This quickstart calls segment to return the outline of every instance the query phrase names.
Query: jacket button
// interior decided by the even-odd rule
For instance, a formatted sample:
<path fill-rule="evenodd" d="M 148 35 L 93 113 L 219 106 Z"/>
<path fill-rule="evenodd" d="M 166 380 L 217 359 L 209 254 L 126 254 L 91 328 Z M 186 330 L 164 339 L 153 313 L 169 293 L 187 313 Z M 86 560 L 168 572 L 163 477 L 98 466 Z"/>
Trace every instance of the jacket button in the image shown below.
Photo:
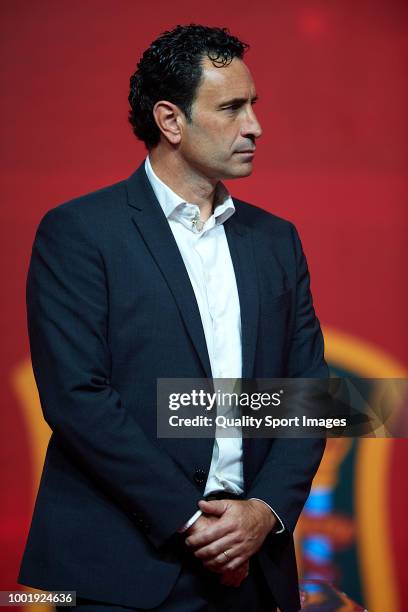
<path fill-rule="evenodd" d="M 150 525 L 141 515 L 137 513 L 132 513 L 135 518 L 135 520 L 140 529 L 146 533 L 150 533 Z"/>
<path fill-rule="evenodd" d="M 201 485 L 205 483 L 206 482 L 207 474 L 205 470 L 199 468 L 195 470 L 193 477 L 193 478 L 196 483 L 196 484 Z"/>

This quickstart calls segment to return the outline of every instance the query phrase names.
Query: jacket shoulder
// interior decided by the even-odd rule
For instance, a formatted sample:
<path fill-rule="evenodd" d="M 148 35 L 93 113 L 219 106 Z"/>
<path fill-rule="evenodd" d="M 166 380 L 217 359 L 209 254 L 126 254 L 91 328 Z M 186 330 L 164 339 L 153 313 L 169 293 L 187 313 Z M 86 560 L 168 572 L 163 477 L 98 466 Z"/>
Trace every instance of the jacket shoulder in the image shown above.
<path fill-rule="evenodd" d="M 84 218 L 85 221 L 88 218 L 95 219 L 95 215 L 107 214 L 113 209 L 117 209 L 121 202 L 126 201 L 126 194 L 125 181 L 123 180 L 118 182 L 59 204 L 46 212 L 44 217 L 53 218 L 63 218 L 65 219 L 73 217 Z"/>
<path fill-rule="evenodd" d="M 255 205 L 233 197 L 234 204 L 241 222 L 250 227 L 261 232 L 280 234 L 292 234 L 295 229 L 294 224 L 290 221 L 267 211 L 266 210 Z"/>

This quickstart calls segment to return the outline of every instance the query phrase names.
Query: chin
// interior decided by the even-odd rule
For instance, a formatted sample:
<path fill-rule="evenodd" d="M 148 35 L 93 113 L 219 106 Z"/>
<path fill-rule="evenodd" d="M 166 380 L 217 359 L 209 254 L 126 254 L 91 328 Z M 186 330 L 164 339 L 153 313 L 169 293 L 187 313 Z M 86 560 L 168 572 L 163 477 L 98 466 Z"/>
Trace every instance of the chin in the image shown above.
<path fill-rule="evenodd" d="M 248 163 L 242 163 L 238 166 L 226 168 L 225 173 L 222 180 L 238 178 L 243 178 L 248 176 L 252 173 L 253 169 L 252 161 Z"/>
<path fill-rule="evenodd" d="M 245 163 L 247 164 L 243 164 L 238 168 L 237 168 L 234 174 L 234 177 L 237 178 L 249 176 L 252 172 L 253 171 L 253 167 L 252 163 Z"/>

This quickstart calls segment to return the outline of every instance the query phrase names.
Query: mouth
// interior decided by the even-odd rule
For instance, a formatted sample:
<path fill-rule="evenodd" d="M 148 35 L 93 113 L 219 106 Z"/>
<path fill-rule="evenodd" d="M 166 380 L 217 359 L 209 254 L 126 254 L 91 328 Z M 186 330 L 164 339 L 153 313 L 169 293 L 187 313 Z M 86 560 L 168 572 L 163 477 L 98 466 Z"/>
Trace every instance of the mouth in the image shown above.
<path fill-rule="evenodd" d="M 253 150 L 238 151 L 235 153 L 239 154 L 244 155 L 249 155 L 254 156 L 255 154 L 255 149 L 251 149 Z"/>

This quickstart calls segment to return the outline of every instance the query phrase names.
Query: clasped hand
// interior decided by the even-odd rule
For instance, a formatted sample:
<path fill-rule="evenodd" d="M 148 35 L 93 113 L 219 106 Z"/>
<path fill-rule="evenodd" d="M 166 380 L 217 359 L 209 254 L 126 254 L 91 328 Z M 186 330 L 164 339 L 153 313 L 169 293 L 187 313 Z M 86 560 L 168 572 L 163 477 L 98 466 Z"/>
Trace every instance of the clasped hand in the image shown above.
<path fill-rule="evenodd" d="M 238 586 L 248 574 L 250 557 L 258 551 L 267 535 L 274 527 L 277 519 L 267 506 L 258 500 L 219 500 L 209 501 L 201 500 L 198 505 L 204 514 L 192 525 L 186 533 L 186 545 L 190 547 L 194 555 L 201 560 L 204 566 L 211 571 L 219 573 L 221 582 L 230 586 Z"/>

